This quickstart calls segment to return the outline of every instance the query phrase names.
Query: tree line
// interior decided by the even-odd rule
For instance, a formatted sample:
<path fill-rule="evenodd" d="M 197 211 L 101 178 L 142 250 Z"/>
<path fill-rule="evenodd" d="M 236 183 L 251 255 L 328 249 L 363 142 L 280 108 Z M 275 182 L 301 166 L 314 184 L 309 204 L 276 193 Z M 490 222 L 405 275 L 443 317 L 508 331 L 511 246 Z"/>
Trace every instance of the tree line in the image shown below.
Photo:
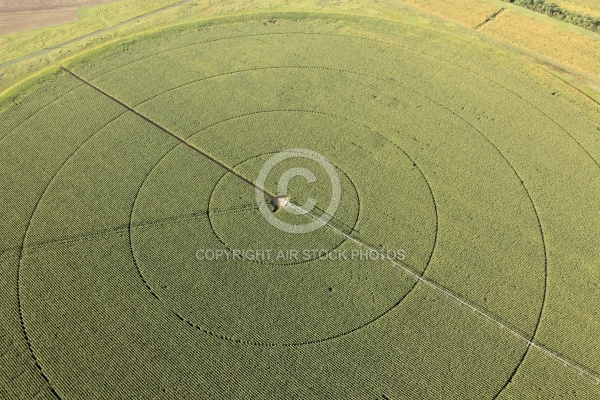
<path fill-rule="evenodd" d="M 555 18 L 595 32 L 600 32 L 600 18 L 567 10 L 554 3 L 548 3 L 544 0 L 502 0 Z"/>

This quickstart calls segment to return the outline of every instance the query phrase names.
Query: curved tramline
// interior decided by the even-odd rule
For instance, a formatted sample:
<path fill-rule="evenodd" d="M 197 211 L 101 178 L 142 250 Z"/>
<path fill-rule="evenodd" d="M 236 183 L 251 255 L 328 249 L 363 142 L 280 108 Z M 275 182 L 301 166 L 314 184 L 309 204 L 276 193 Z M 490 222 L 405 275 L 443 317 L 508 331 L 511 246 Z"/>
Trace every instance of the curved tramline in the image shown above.
<path fill-rule="evenodd" d="M 356 398 L 594 398 L 600 396 L 600 345 L 595 339 L 600 323 L 594 305 L 598 295 L 597 204 L 600 181 L 598 127 L 589 100 L 534 69 L 512 53 L 467 32 L 402 16 L 397 21 L 320 13 L 258 13 L 185 24 L 126 38 L 62 61 L 14 105 L 2 104 L 0 202 L 0 297 L 11 300 L 1 304 L 0 397 L 13 398 Z"/>
<path fill-rule="evenodd" d="M 588 378 L 596 384 L 600 384 L 600 377 L 594 372 L 566 358 L 542 345 L 536 343 L 528 338 L 520 332 L 512 328 L 480 308 L 476 305 L 471 304 L 438 284 L 427 279 L 398 262 L 389 259 L 390 264 L 401 269 L 418 282 L 421 282 L 436 291 L 439 291 L 447 297 L 455 301 L 460 305 L 466 307 L 474 313 L 479 315 L 491 323 L 495 324 L 501 329 L 506 329 L 512 335 L 526 343 L 528 346 L 540 351 L 549 357 L 552 358 L 565 366 L 571 368 L 582 376 Z M 370 251 L 377 252 L 378 250 L 340 231 L 327 223 L 324 223 L 331 229 L 340 235 L 364 247 Z M 322 220 L 318 217 L 313 215 L 309 212 L 289 202 L 289 206 L 302 211 L 316 220 Z"/>

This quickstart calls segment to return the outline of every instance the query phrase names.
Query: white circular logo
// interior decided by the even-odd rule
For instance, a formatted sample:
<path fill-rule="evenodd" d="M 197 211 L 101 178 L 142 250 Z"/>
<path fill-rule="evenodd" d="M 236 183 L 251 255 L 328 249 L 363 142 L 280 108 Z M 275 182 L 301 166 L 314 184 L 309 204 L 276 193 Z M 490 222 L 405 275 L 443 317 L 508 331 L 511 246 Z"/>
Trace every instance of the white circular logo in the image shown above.
<path fill-rule="evenodd" d="M 341 184 L 335 167 L 320 154 L 312 150 L 296 148 L 279 152 L 266 161 L 259 172 L 256 182 L 258 187 L 264 187 L 267 178 L 272 169 L 282 161 L 293 158 L 305 158 L 315 161 L 323 167 L 329 177 L 332 190 L 332 196 L 328 206 L 320 217 L 310 213 L 316 206 L 317 201 L 312 198 L 308 198 L 304 205 L 296 205 L 287 201 L 281 201 L 282 209 L 292 214 L 301 215 L 307 215 L 313 220 L 305 224 L 297 225 L 282 221 L 269 208 L 266 202 L 264 193 L 256 188 L 256 201 L 262 214 L 270 224 L 284 232 L 301 234 L 314 231 L 326 225 L 333 216 L 341 200 Z M 287 195 L 287 188 L 293 177 L 301 176 L 309 183 L 314 183 L 317 179 L 314 173 L 305 167 L 295 167 L 287 170 L 280 176 L 277 186 L 277 195 Z"/>

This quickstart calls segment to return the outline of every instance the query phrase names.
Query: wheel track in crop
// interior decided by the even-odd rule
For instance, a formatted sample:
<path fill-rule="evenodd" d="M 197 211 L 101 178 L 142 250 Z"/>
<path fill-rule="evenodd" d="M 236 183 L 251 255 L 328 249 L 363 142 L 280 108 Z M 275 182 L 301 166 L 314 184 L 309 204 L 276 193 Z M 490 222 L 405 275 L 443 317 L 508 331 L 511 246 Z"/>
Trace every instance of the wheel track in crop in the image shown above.
<path fill-rule="evenodd" d="M 223 40 L 236 39 L 250 37 L 271 36 L 278 35 L 282 36 L 291 35 L 302 35 L 325 36 L 337 37 L 371 41 L 397 47 L 401 47 L 423 55 L 431 59 L 438 60 L 444 64 L 468 71 L 499 86 L 528 104 L 549 119 L 574 141 L 579 148 L 600 168 L 600 163 L 587 149 L 581 142 L 577 139 L 565 128 L 540 108 L 506 86 L 492 79 L 488 76 L 481 74 L 474 70 L 466 67 L 460 64 L 449 64 L 447 60 L 437 55 L 425 52 L 404 44 L 376 39 L 358 36 L 309 32 L 278 32 L 274 33 L 269 33 L 249 35 L 243 35 L 220 38 L 202 42 L 198 42 L 187 45 L 174 48 L 145 57 L 112 69 L 93 78 L 94 80 L 114 71 L 147 59 L 165 54 L 169 52 L 193 46 L 205 44 Z M 68 94 L 82 85 L 77 86 L 48 103 L 29 116 L 16 127 L 0 138 L 0 145 L 5 137 L 36 114 Z M 387 82 L 387 80 L 367 74 L 365 74 L 355 71 L 314 66 L 290 66 L 287 68 L 311 68 L 329 70 L 336 70 L 366 76 Z M 239 71 L 247 71 L 274 68 L 274 67 L 258 67 Z M 136 107 L 166 92 L 163 92 L 147 99 L 136 105 Z M 201 79 L 208 79 L 231 74 L 230 73 L 221 74 L 203 78 Z M 412 75 L 407 70 L 402 73 L 409 75 L 413 78 L 418 79 L 418 76 Z M 187 84 L 169 89 L 174 90 Z M 186 84 L 197 82 L 196 80 Z M 285 68 L 282 66 L 275 68 Z"/>
<path fill-rule="evenodd" d="M 306 32 L 296 31 L 294 32 L 278 32 L 232 36 L 221 38 L 212 39 L 207 41 L 196 42 L 186 45 L 173 48 L 157 53 L 151 55 L 111 69 L 93 78 L 92 81 L 100 78 L 112 72 L 151 58 L 161 56 L 171 52 L 191 47 L 227 40 L 239 39 L 270 36 L 289 36 L 296 35 L 319 36 L 334 37 L 370 41 L 386 45 L 405 49 L 441 63 L 441 64 L 464 70 L 469 72 L 491 82 L 525 102 L 551 121 L 558 127 L 595 163 L 598 168 L 600 168 L 600 162 L 589 151 L 586 147 L 565 128 L 540 108 L 511 89 L 499 82 L 491 78 L 461 64 L 454 63 L 450 60 L 435 54 L 429 53 L 403 43 L 389 41 L 361 36 L 328 33 Z M 309 68 L 335 70 L 336 69 L 316 66 L 296 66 L 296 68 Z M 155 97 L 167 93 L 165 92 L 149 98 L 134 106 L 134 108 L 151 100 Z M 404 69 L 403 73 L 412 77 L 419 80 L 419 77 Z M 271 67 L 256 67 L 243 70 L 244 71 L 267 69 Z M 384 79 L 364 73 L 362 75 L 385 81 Z M 361 72 L 338 69 L 340 71 L 361 74 Z M 207 77 L 202 79 L 207 79 L 225 75 L 226 74 Z M 185 85 L 172 88 L 174 90 Z"/>
<path fill-rule="evenodd" d="M 181 50 L 186 48 L 228 40 L 273 36 L 288 36 L 297 35 L 316 36 L 337 37 L 369 41 L 371 40 L 387 44 L 387 42 L 359 36 L 310 32 L 296 31 L 298 32 L 276 32 L 256 34 L 241 35 L 218 38 L 205 41 L 191 43 L 186 45 L 173 48 L 150 55 L 116 67 L 108 70 L 92 78 L 91 81 L 95 81 L 100 78 L 113 72 L 118 70 L 149 59 L 167 54 L 171 52 Z M 400 44 L 397 45 L 413 51 L 413 49 L 407 46 Z"/>
<path fill-rule="evenodd" d="M 529 190 L 525 184 L 523 179 L 516 169 L 504 154 L 493 141 L 478 128 L 464 117 L 455 111 L 431 97 L 403 83 L 394 82 L 393 86 L 400 86 L 406 90 L 411 91 L 421 96 L 461 120 L 482 137 L 508 165 L 522 187 L 535 216 L 537 226 L 542 242 L 544 261 L 544 281 L 542 299 L 539 313 L 531 336 L 528 340 L 533 341 L 541 322 L 542 313 L 545 305 L 547 293 L 547 249 L 541 219 L 537 208 Z M 354 74 L 368 77 L 388 83 L 391 83 L 386 79 L 371 75 L 353 71 L 340 69 L 334 69 L 323 67 L 296 67 L 284 66 L 283 68 L 315 69 Z M 136 107 L 151 99 L 161 96 L 163 94 L 194 83 L 219 76 L 228 75 L 237 72 L 229 72 L 206 78 L 201 78 L 195 81 L 189 82 L 156 95 L 145 101 L 136 105 Z M 531 346 L 529 343 L 527 349 L 507 382 L 511 380 L 522 363 Z M 262 67 L 243 70 L 238 72 L 249 72 L 259 70 L 274 69 L 280 67 Z M 236 116 L 209 125 L 208 127 L 240 117 Z M 391 142 L 398 147 L 391 139 L 382 134 L 376 133 L 380 136 Z M 327 115 L 327 113 L 316 111 L 309 111 L 314 113 Z M 208 128 L 205 127 L 200 130 L 195 132 L 192 136 Z M 260 113 L 263 111 L 249 113 L 244 115 L 250 115 Z M 589 153 L 584 149 L 584 150 L 589 157 Z M 563 129 L 567 134 L 569 133 Z"/>
<path fill-rule="evenodd" d="M 369 325 L 382 318 L 398 306 L 416 286 L 418 282 L 414 282 L 405 295 L 398 301 L 382 313 L 374 318 L 346 332 L 319 339 L 307 341 L 287 343 L 283 343 L 247 340 L 221 334 L 193 322 L 170 307 L 166 303 L 153 289 L 143 274 L 136 259 L 131 232 L 131 229 L 129 235 L 129 245 L 132 259 L 135 265 L 136 271 L 143 284 L 153 297 L 174 314 L 176 318 L 198 331 L 216 338 L 238 344 L 251 346 L 268 347 L 296 347 L 319 344 L 346 336 L 365 328 Z M 242 114 L 209 124 L 188 137 L 193 137 L 195 134 L 219 124 L 242 117 L 275 112 L 301 112 L 335 117 L 365 127 L 371 131 L 376 132 L 379 136 L 388 141 L 405 155 L 412 162 L 414 167 L 418 170 L 428 187 L 433 203 L 436 220 L 434 242 L 424 268 L 420 275 L 423 276 L 432 258 L 437 242 L 438 229 L 437 204 L 429 182 L 421 169 L 415 161 L 402 148 L 374 130 L 367 125 L 356 122 L 348 118 L 338 115 L 318 111 L 282 109 L 283 110 L 264 110 Z M 130 211 L 130 227 L 132 225 L 135 204 L 140 194 L 144 184 L 150 174 L 163 160 L 169 154 L 167 153 L 161 157 L 147 174 L 142 183 L 138 188 L 137 192 Z"/>
<path fill-rule="evenodd" d="M 441 103 L 425 94 L 415 90 L 415 89 L 404 84 L 397 84 L 405 89 L 417 94 L 427 99 L 432 103 L 437 105 L 461 120 L 468 125 L 484 139 L 506 163 L 520 183 L 527 197 L 535 216 L 537 227 L 539 231 L 541 240 L 544 260 L 544 278 L 542 299 L 537 319 L 534 326 L 533 331 L 529 337 L 529 342 L 534 342 L 535 337 L 541 322 L 542 314 L 545 306 L 547 295 L 547 246 L 539 212 L 529 190 L 525 184 L 523 179 L 513 165 L 494 142 L 478 128 L 465 118 L 458 113 Z M 526 349 L 514 370 L 512 372 L 509 378 L 505 383 L 500 391 L 496 396 L 507 386 L 523 363 L 532 345 L 532 343 L 527 343 Z M 400 147 L 388 137 L 376 131 L 369 127 L 369 129 L 387 140 L 395 146 Z M 373 78 L 382 80 L 388 82 L 387 80 L 373 76 L 367 75 Z M 354 73 L 353 71 L 348 71 L 342 70 L 343 72 Z M 323 113 L 318 111 L 310 111 L 316 113 Z M 339 73 L 341 70 L 335 69 Z"/>
<path fill-rule="evenodd" d="M 106 234 L 114 233 L 119 231 L 119 227 L 109 229 L 105 232 L 97 233 L 87 233 L 69 238 L 35 244 L 28 246 L 25 245 L 32 221 L 39 206 L 46 193 L 66 164 L 91 140 L 105 128 L 123 116 L 130 112 L 126 110 L 104 124 L 95 132 L 87 138 L 60 164 L 55 172 L 51 177 L 44 189 L 36 201 L 26 225 L 25 231 L 22 236 L 21 243 L 18 247 L 4 249 L 0 251 L 0 255 L 13 251 L 18 252 L 18 264 L 16 270 L 16 291 L 17 303 L 21 332 L 26 343 L 27 348 L 36 369 L 47 385 L 53 396 L 59 399 L 62 399 L 52 384 L 47 374 L 44 370 L 36 353 L 30 339 L 23 312 L 22 297 L 21 273 L 26 249 L 49 246 L 66 242 L 89 239 L 90 235 L 94 237 L 102 236 Z M 127 233 L 132 226 L 126 226 Z M 74 90 L 83 85 L 78 85 Z"/>
<path fill-rule="evenodd" d="M 56 171 L 52 176 L 43 191 L 39 196 L 34 206 L 29 218 L 24 232 L 22 236 L 21 243 L 19 250 L 19 258 L 16 273 L 17 302 L 21 331 L 34 364 L 40 375 L 47 384 L 50 391 L 56 398 L 61 399 L 61 397 L 55 389 L 43 368 L 31 342 L 27 328 L 23 311 L 21 275 L 23 267 L 23 260 L 25 249 L 25 244 L 30 227 L 36 211 L 48 189 L 54 181 L 62 169 L 72 158 L 75 155 L 93 138 L 106 127 L 119 118 L 123 113 L 116 116 L 107 122 L 91 135 L 87 138 L 62 162 Z"/>
<path fill-rule="evenodd" d="M 36 110 L 31 114 L 27 116 L 24 120 L 20 122 L 14 127 L 1 137 L 0 138 L 0 147 L 4 139 L 8 137 L 16 130 L 36 115 L 52 105 L 77 89 L 82 87 L 84 84 L 77 84 L 74 88 L 70 89 L 66 92 L 61 94 L 57 97 L 53 99 L 48 103 L 45 104 L 40 108 Z"/>
<path fill-rule="evenodd" d="M 33 243 L 24 246 L 25 255 L 38 250 L 54 249 L 63 249 L 79 242 L 102 238 L 118 234 L 126 234 L 129 228 L 129 224 L 121 224 L 113 227 L 70 236 L 66 236 Z M 150 228 L 161 225 L 198 220 L 208 218 L 207 211 L 204 212 L 192 213 L 161 218 L 156 220 L 139 222 L 134 224 L 132 228 L 135 231 Z M 258 209 L 257 205 L 255 203 L 234 207 L 212 210 L 211 212 L 217 214 L 223 214 L 234 213 L 245 210 Z M 0 250 L 0 257 L 7 253 L 15 251 L 20 251 L 21 245 Z"/>
<path fill-rule="evenodd" d="M 196 329 L 204 332 L 205 333 L 218 338 L 228 340 L 232 342 L 240 344 L 255 345 L 262 345 L 270 347 L 277 346 L 287 347 L 290 346 L 295 346 L 321 343 L 325 341 L 333 339 L 337 337 L 345 336 L 346 335 L 341 335 L 334 337 L 327 338 L 316 341 L 300 343 L 288 343 L 290 344 L 282 343 L 261 343 L 253 341 L 246 341 L 232 337 L 228 337 L 211 331 L 195 324 L 179 314 L 175 313 L 178 319 L 182 320 L 188 325 L 192 326 Z M 395 142 L 388 138 L 384 135 L 374 130 L 370 127 L 364 124 L 359 123 L 357 124 L 365 126 L 378 135 L 385 139 L 391 143 L 397 148 L 404 152 Z M 142 280 L 146 286 L 151 292 L 153 297 L 160 300 L 158 296 L 154 293 L 142 275 Z M 413 160 L 413 164 L 417 167 L 424 178 L 426 180 L 432 194 L 433 196 L 433 193 L 430 185 L 423 173 L 423 171 L 418 167 L 417 163 Z M 442 106 L 466 122 L 468 122 L 458 115 L 447 108 L 445 106 L 441 105 Z M 374 321 L 372 321 L 363 326 L 359 327 L 352 332 L 355 332 L 359 329 L 361 329 L 368 325 Z M 310 112 L 320 114 L 327 114 L 327 113 L 315 111 L 308 111 Z M 305 110 L 279 110 L 282 111 L 307 111 Z M 202 129 L 206 129 L 216 124 L 214 123 Z M 418 282 L 417 280 L 411 289 L 411 292 Z M 514 171 L 519 178 L 521 183 L 523 184 L 518 173 Z M 485 137 L 482 132 L 481 132 L 475 128 L 475 130 Z M 138 270 L 138 274 L 141 272 L 136 264 L 136 269 Z M 261 112 L 256 112 L 254 113 L 249 113 L 249 115 L 259 113 Z M 131 219 L 130 222 L 130 228 L 129 232 L 131 232 Z M 131 246 L 130 249 L 133 255 L 133 249 Z M 342 117 L 342 119 L 349 120 L 348 118 Z M 429 259 L 430 260 L 433 254 L 433 250 Z M 494 145 L 498 152 L 500 150 Z M 407 155 L 411 160 L 413 158 Z M 512 169 L 512 164 L 509 163 Z M 507 161 L 505 157 L 502 157 Z M 529 194 L 528 190 L 527 192 L 528 196 Z M 351 122 L 358 123 L 354 121 L 353 121 Z M 219 121 L 220 123 L 224 121 Z M 501 152 L 499 153 L 503 156 Z M 426 271 L 424 269 L 423 273 Z M 228 118 L 228 120 L 232 118 Z M 405 295 L 403 299 L 406 297 Z M 139 196 L 139 189 L 138 194 Z"/>
<path fill-rule="evenodd" d="M 334 68 L 319 66 L 286 65 L 280 65 L 278 66 L 271 66 L 255 67 L 221 73 L 197 79 L 172 87 L 165 91 L 154 95 L 136 104 L 133 108 L 136 108 L 156 98 L 185 87 L 197 84 L 203 81 L 234 75 L 242 73 L 261 71 L 293 69 L 302 70 L 319 70 L 329 72 L 334 72 L 351 74 L 363 77 L 366 77 L 389 83 L 394 81 L 377 77 L 369 74 L 338 68 Z M 220 123 L 225 121 L 219 121 Z"/>
<path fill-rule="evenodd" d="M 536 322 L 533 331 L 529 337 L 526 349 L 521 358 L 502 388 L 495 396 L 496 398 L 513 378 L 525 359 L 531 347 L 541 323 L 542 314 L 546 304 L 547 296 L 548 266 L 546 241 L 538 209 L 537 208 L 529 190 L 525 184 L 522 178 L 513 165 L 499 148 L 484 133 L 467 120 L 455 112 L 440 103 L 437 104 L 443 107 L 470 126 L 484 138 L 506 162 L 520 183 L 525 192 L 534 214 L 542 243 L 544 271 L 543 290 L 542 299 Z"/>
<path fill-rule="evenodd" d="M 541 321 L 547 298 L 548 274 L 548 266 L 546 236 L 544 232 L 539 211 L 528 188 L 525 184 L 524 180 L 510 161 L 493 141 L 472 123 L 455 111 L 432 98 L 409 87 L 404 84 L 399 84 L 407 89 L 419 94 L 428 99 L 435 104 L 445 109 L 456 117 L 463 121 L 478 133 L 505 161 L 519 181 L 526 194 L 535 216 L 537 225 L 542 242 L 542 246 L 544 261 L 544 280 L 542 300 L 537 320 L 534 327 L 533 331 L 527 340 L 526 349 L 516 366 L 500 390 L 494 395 L 494 399 L 498 398 L 502 392 L 506 389 L 515 376 L 517 372 L 523 364 L 528 354 L 532 347 L 536 348 L 544 353 L 548 356 L 565 364 L 565 367 L 569 367 L 577 372 L 581 373 L 598 384 L 598 375 L 593 371 L 575 361 L 572 361 L 561 357 L 552 351 L 536 343 L 535 338 L 541 323 Z M 585 148 L 560 125 L 554 119 L 547 117 L 558 126 L 570 137 L 571 137 L 592 161 L 598 166 L 598 163 Z M 542 114 L 547 116 L 547 114 L 534 105 L 517 94 L 507 89 L 516 96 L 525 101 L 538 110 Z"/>
<path fill-rule="evenodd" d="M 538 226 L 544 245 L 544 256 L 546 259 L 546 251 L 545 238 L 541 221 L 539 216 L 538 211 L 529 191 L 520 175 L 496 145 L 481 131 L 456 112 L 445 106 L 440 103 L 435 103 L 444 108 L 468 124 L 474 129 L 493 147 L 494 147 L 499 154 L 509 165 L 521 183 L 528 197 L 535 214 Z M 573 140 L 577 143 L 580 148 L 586 153 L 588 157 L 592 159 L 598 167 L 598 162 L 580 142 L 576 139 L 561 125 L 538 107 L 515 92 L 486 76 L 477 73 L 473 71 L 472 72 L 502 87 L 530 105 L 555 124 Z M 30 352 L 31 352 L 37 367 L 44 378 L 48 383 L 50 385 L 49 381 L 42 370 L 30 344 L 25 328 L 20 301 L 19 299 L 19 311 L 21 320 L 21 324 Z M 541 321 L 541 316 L 544 308 L 546 296 L 547 271 L 547 260 L 545 260 L 544 292 L 543 298 L 544 297 L 536 325 L 533 333 L 530 339 L 534 339 L 539 325 Z M 527 348 L 520 361 L 508 380 L 500 391 L 496 396 L 497 397 L 500 393 L 509 383 L 523 362 L 531 346 L 532 345 L 528 345 Z M 319 67 L 286 67 L 289 68 L 306 68 L 321 69 L 336 70 L 339 72 L 361 74 L 354 71 L 349 71 Z M 197 329 L 202 330 L 202 328 L 194 325 L 181 316 L 177 315 L 179 319 L 185 322 L 189 325 L 193 326 Z M 52 102 L 56 101 L 67 94 L 81 86 L 77 86 L 68 92 L 53 100 Z M 238 343 L 240 343 L 239 339 L 231 338 L 222 338 Z M 16 127 L 0 139 L 0 142 L 17 128 Z M 373 78 L 385 81 L 385 82 L 389 83 L 389 81 L 378 77 L 370 76 Z M 391 139 L 379 133 L 380 136 L 384 137 L 392 143 Z M 22 255 L 25 246 L 22 245 L 20 249 Z M 256 69 L 268 69 L 274 67 L 264 67 Z M 43 109 L 39 109 L 33 114 L 36 114 Z M 213 333 L 213 336 L 221 338 L 220 336 Z M 31 115 L 26 118 L 28 120 L 33 116 Z M 50 105 L 49 103 L 42 108 L 44 108 Z M 27 230 L 31 222 L 30 218 Z M 132 229 L 131 223 L 128 229 Z M 162 93 L 154 97 L 156 97 L 165 93 Z M 250 342 L 246 344 L 256 344 Z M 429 98 L 421 93 L 422 96 Z M 232 74 L 230 72 L 224 75 Z M 27 121 L 23 121 L 20 125 Z M 35 207 L 39 204 L 39 200 Z M 22 264 L 20 260 L 18 264 Z M 362 75 L 371 76 L 366 74 Z M 368 40 L 367 38 L 361 38 Z M 26 230 L 25 237 L 27 234 Z M 4 251 L 9 251 L 9 249 Z M 149 99 L 144 101 L 148 101 Z M 18 272 L 19 276 L 20 272 Z"/>
<path fill-rule="evenodd" d="M 129 112 L 126 110 L 105 123 L 95 132 L 83 141 L 59 166 L 38 198 L 29 217 L 25 230 L 22 236 L 21 245 L 17 247 L 4 249 L 0 251 L 0 255 L 13 251 L 18 252 L 18 264 L 16 274 L 16 294 L 20 325 L 22 334 L 36 369 L 48 386 L 49 389 L 56 398 L 61 399 L 61 397 L 53 386 L 48 376 L 44 370 L 36 354 L 27 329 L 23 311 L 22 300 L 21 273 L 23 266 L 23 259 L 27 249 L 37 248 L 55 245 L 65 243 L 69 244 L 82 240 L 99 237 L 121 231 L 120 227 L 111 228 L 101 232 L 86 233 L 81 235 L 28 245 L 25 244 L 35 213 L 46 193 L 66 164 L 91 140 L 105 128 Z M 140 226 L 147 226 L 153 222 L 138 224 L 134 229 Z M 131 226 L 127 225 L 124 233 L 128 232 Z M 154 223 L 163 223 L 166 222 L 162 220 Z M 174 219 L 181 218 L 179 215 L 172 218 Z"/>
<path fill-rule="evenodd" d="M 479 134 L 488 144 L 492 146 L 495 150 L 502 158 L 510 168 L 519 181 L 527 197 L 535 216 L 537 225 L 542 243 L 544 262 L 544 279 L 542 299 L 540 309 L 533 331 L 529 337 L 529 342 L 526 346 L 526 350 L 523 354 L 517 365 L 512 372 L 509 378 L 500 390 L 495 396 L 495 399 L 503 391 L 513 378 L 523 363 L 528 353 L 531 348 L 540 325 L 543 311 L 545 306 L 547 295 L 547 250 L 545 236 L 538 210 L 529 190 L 525 184 L 522 178 L 512 164 L 500 149 L 479 129 L 470 122 L 446 106 L 423 94 L 413 90 L 413 91 L 428 99 L 435 104 L 445 109 L 456 117 L 460 119 L 467 124 Z M 384 137 L 393 144 L 397 146 L 391 139 L 386 137 L 382 134 L 378 133 L 380 136 Z M 412 90 L 410 88 L 405 89 Z"/>

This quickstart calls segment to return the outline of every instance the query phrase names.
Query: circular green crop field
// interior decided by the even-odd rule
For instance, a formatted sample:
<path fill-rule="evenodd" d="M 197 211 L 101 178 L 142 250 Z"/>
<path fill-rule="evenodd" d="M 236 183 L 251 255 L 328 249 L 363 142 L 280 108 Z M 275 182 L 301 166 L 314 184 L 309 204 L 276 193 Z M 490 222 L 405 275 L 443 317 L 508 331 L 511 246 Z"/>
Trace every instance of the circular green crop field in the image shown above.
<path fill-rule="evenodd" d="M 257 399 L 546 398 L 550 397 L 589 398 L 600 397 L 599 286 L 600 131 L 592 107 L 566 87 L 509 53 L 464 32 L 405 21 L 396 22 L 331 14 L 248 15 L 179 26 L 113 43 L 70 60 L 19 103 L 5 109 L 0 120 L 1 203 L 0 283 L 0 351 L 6 372 L 1 387 L 7 398 L 164 398 Z M 262 187 L 269 193 L 289 195 L 291 204 L 267 217 L 261 210 L 271 199 L 255 187 L 264 165 L 270 167 Z M 270 221 L 272 217 L 288 225 L 324 225 L 305 233 L 286 232 Z M 339 188 L 339 205 L 330 213 L 325 209 Z M 273 157 L 292 149 L 300 152 L 277 163 Z M 311 213 L 301 213 L 294 206 L 317 204 Z M 289 184 L 281 194 L 281 176 Z"/>

